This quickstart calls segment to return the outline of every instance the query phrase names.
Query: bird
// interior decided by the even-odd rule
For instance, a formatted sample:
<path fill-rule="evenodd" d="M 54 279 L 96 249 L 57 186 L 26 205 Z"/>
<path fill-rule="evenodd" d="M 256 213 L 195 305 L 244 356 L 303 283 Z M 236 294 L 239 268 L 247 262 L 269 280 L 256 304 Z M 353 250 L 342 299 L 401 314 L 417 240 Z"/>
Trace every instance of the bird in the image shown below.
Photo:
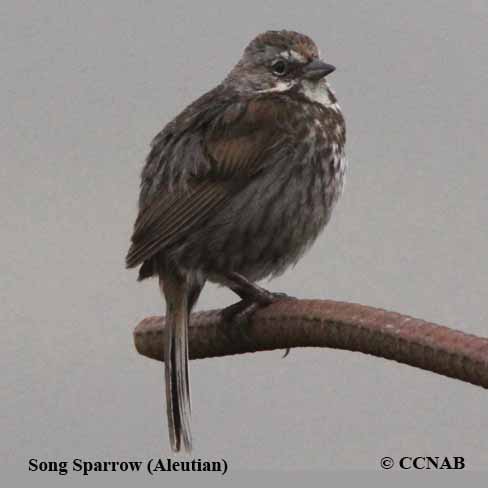
<path fill-rule="evenodd" d="M 239 60 L 222 82 L 190 104 L 154 137 L 141 174 L 138 209 L 126 262 L 128 268 L 139 267 L 139 280 L 157 276 L 166 307 L 164 362 L 165 366 L 166 404 L 170 444 L 173 451 L 192 452 L 190 389 L 188 365 L 188 330 L 190 315 L 207 280 L 228 287 L 240 297 L 240 301 L 224 310 L 228 319 L 247 310 L 267 305 L 287 296 L 266 290 L 255 283 L 260 280 L 277 276 L 296 263 L 324 229 L 343 190 L 347 165 L 345 153 L 346 132 L 343 114 L 327 78 L 336 68 L 321 57 L 317 45 L 309 36 L 291 30 L 270 30 L 258 35 L 248 44 Z"/>

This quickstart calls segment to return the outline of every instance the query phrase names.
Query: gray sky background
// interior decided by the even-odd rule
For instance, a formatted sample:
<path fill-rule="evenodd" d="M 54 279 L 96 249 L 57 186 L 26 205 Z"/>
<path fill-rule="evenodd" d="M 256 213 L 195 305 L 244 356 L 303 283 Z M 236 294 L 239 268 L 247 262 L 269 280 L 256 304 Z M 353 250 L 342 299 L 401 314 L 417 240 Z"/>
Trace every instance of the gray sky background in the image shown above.
<path fill-rule="evenodd" d="M 140 170 L 152 136 L 187 104 L 222 79 L 254 35 L 269 28 L 291 28 L 314 37 L 327 61 L 339 67 L 330 80 L 347 117 L 349 170 L 345 193 L 327 229 L 301 263 L 268 286 L 295 296 L 338 299 L 395 310 L 480 335 L 487 335 L 488 157 L 488 1 L 315 1 L 167 2 L 105 2 L 3 1 L 0 6 L 1 65 L 0 86 L 2 164 L 1 173 L 0 307 L 3 349 L 0 360 L 2 370 L 1 457 L 16 478 L 27 471 L 27 459 L 140 459 L 170 455 L 163 408 L 162 366 L 137 355 L 132 345 L 132 329 L 142 317 L 163 312 L 156 281 L 136 283 L 136 272 L 124 270 L 124 259 L 136 210 Z M 195 457 L 225 457 L 234 469 L 377 469 L 381 456 L 464 456 L 470 469 L 487 469 L 488 394 L 483 389 L 395 363 L 350 352 L 302 349 L 281 360 L 282 351 L 194 362 L 191 368 Z M 217 308 L 235 301 L 231 292 L 208 284 L 197 308 Z M 30 476 L 37 483 L 55 476 Z"/>

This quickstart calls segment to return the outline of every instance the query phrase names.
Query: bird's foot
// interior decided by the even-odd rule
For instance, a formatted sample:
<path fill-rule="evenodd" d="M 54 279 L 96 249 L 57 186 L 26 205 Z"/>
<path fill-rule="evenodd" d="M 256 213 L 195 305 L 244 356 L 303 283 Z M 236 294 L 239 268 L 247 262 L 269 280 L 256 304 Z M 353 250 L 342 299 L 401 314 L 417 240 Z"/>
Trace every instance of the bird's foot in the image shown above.
<path fill-rule="evenodd" d="M 267 300 L 257 301 L 252 301 L 248 299 L 244 299 L 223 309 L 221 312 L 224 326 L 227 326 L 227 332 L 233 335 L 238 334 L 232 337 L 233 340 L 241 340 L 252 343 L 248 330 L 254 313 L 259 309 L 267 306 L 275 302 L 285 300 L 292 300 L 297 299 L 282 293 L 273 293 L 265 291 L 268 293 Z M 290 349 L 288 347 L 283 357 L 284 359 L 289 353 Z"/>
<path fill-rule="evenodd" d="M 236 303 L 225 308 L 221 311 L 221 315 L 224 321 L 231 323 L 235 323 L 239 316 L 241 322 L 242 318 L 249 317 L 257 308 L 257 303 L 244 299 Z"/>
<path fill-rule="evenodd" d="M 242 300 L 234 304 L 223 309 L 221 313 L 226 332 L 230 334 L 230 339 L 237 341 L 244 341 L 248 343 L 252 342 L 248 332 L 248 328 L 252 317 L 256 310 L 262 306 L 258 303 L 246 300 Z"/>
<path fill-rule="evenodd" d="M 290 296 L 289 296 L 284 293 L 277 293 L 271 292 L 261 287 L 238 273 L 231 273 L 226 276 L 228 282 L 228 286 L 242 299 L 251 302 L 259 303 L 260 305 L 265 306 L 280 300 L 290 300 L 295 298 Z"/>
<path fill-rule="evenodd" d="M 263 288 L 255 286 L 257 287 L 250 289 L 246 289 L 244 292 L 240 291 L 240 295 L 243 300 L 247 300 L 252 302 L 257 303 L 262 306 L 266 306 L 278 301 L 287 300 L 296 300 L 296 298 L 281 292 L 271 292 Z"/>
<path fill-rule="evenodd" d="M 283 293 L 275 293 L 262 289 L 267 294 L 260 296 L 259 300 L 253 300 L 246 298 L 236 303 L 225 308 L 220 312 L 225 322 L 234 322 L 238 318 L 249 318 L 258 309 L 269 305 L 275 302 L 285 300 L 296 300 L 296 298 Z"/>

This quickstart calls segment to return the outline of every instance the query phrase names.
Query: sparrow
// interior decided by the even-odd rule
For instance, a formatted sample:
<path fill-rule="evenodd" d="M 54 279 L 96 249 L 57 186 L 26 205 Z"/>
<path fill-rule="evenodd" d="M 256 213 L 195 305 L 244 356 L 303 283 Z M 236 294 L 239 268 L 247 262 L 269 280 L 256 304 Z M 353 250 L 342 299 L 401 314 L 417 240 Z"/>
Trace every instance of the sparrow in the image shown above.
<path fill-rule="evenodd" d="M 241 58 L 221 83 L 189 105 L 156 135 L 142 171 L 138 212 L 126 261 L 127 268 L 140 266 L 139 280 L 157 276 L 166 304 L 165 348 L 164 354 L 167 414 L 170 442 L 173 451 L 192 451 L 192 438 L 190 428 L 190 393 L 188 363 L 188 332 L 189 316 L 207 280 L 230 287 L 242 300 L 226 310 L 229 316 L 242 311 L 252 304 L 266 305 L 282 297 L 258 286 L 255 282 L 264 278 L 277 276 L 297 261 L 316 239 L 328 222 L 334 207 L 342 192 L 346 167 L 345 150 L 345 122 L 336 98 L 326 79 L 336 68 L 320 58 L 318 48 L 310 37 L 291 30 L 266 31 L 255 37 L 245 49 Z"/>

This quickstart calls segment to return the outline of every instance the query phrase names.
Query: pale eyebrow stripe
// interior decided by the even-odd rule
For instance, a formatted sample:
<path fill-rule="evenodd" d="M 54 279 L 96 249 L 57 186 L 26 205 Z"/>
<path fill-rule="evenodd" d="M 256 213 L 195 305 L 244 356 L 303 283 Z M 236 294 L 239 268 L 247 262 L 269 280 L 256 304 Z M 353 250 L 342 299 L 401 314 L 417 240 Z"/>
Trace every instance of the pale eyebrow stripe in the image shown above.
<path fill-rule="evenodd" d="M 290 53 L 293 58 L 298 61 L 302 63 L 306 62 L 308 60 L 303 55 L 293 50 L 291 50 Z"/>
<path fill-rule="evenodd" d="M 303 63 L 307 61 L 307 59 L 301 54 L 294 50 L 289 50 L 291 51 L 281 51 L 279 55 L 285 59 L 290 59 L 290 57 L 299 62 Z"/>

